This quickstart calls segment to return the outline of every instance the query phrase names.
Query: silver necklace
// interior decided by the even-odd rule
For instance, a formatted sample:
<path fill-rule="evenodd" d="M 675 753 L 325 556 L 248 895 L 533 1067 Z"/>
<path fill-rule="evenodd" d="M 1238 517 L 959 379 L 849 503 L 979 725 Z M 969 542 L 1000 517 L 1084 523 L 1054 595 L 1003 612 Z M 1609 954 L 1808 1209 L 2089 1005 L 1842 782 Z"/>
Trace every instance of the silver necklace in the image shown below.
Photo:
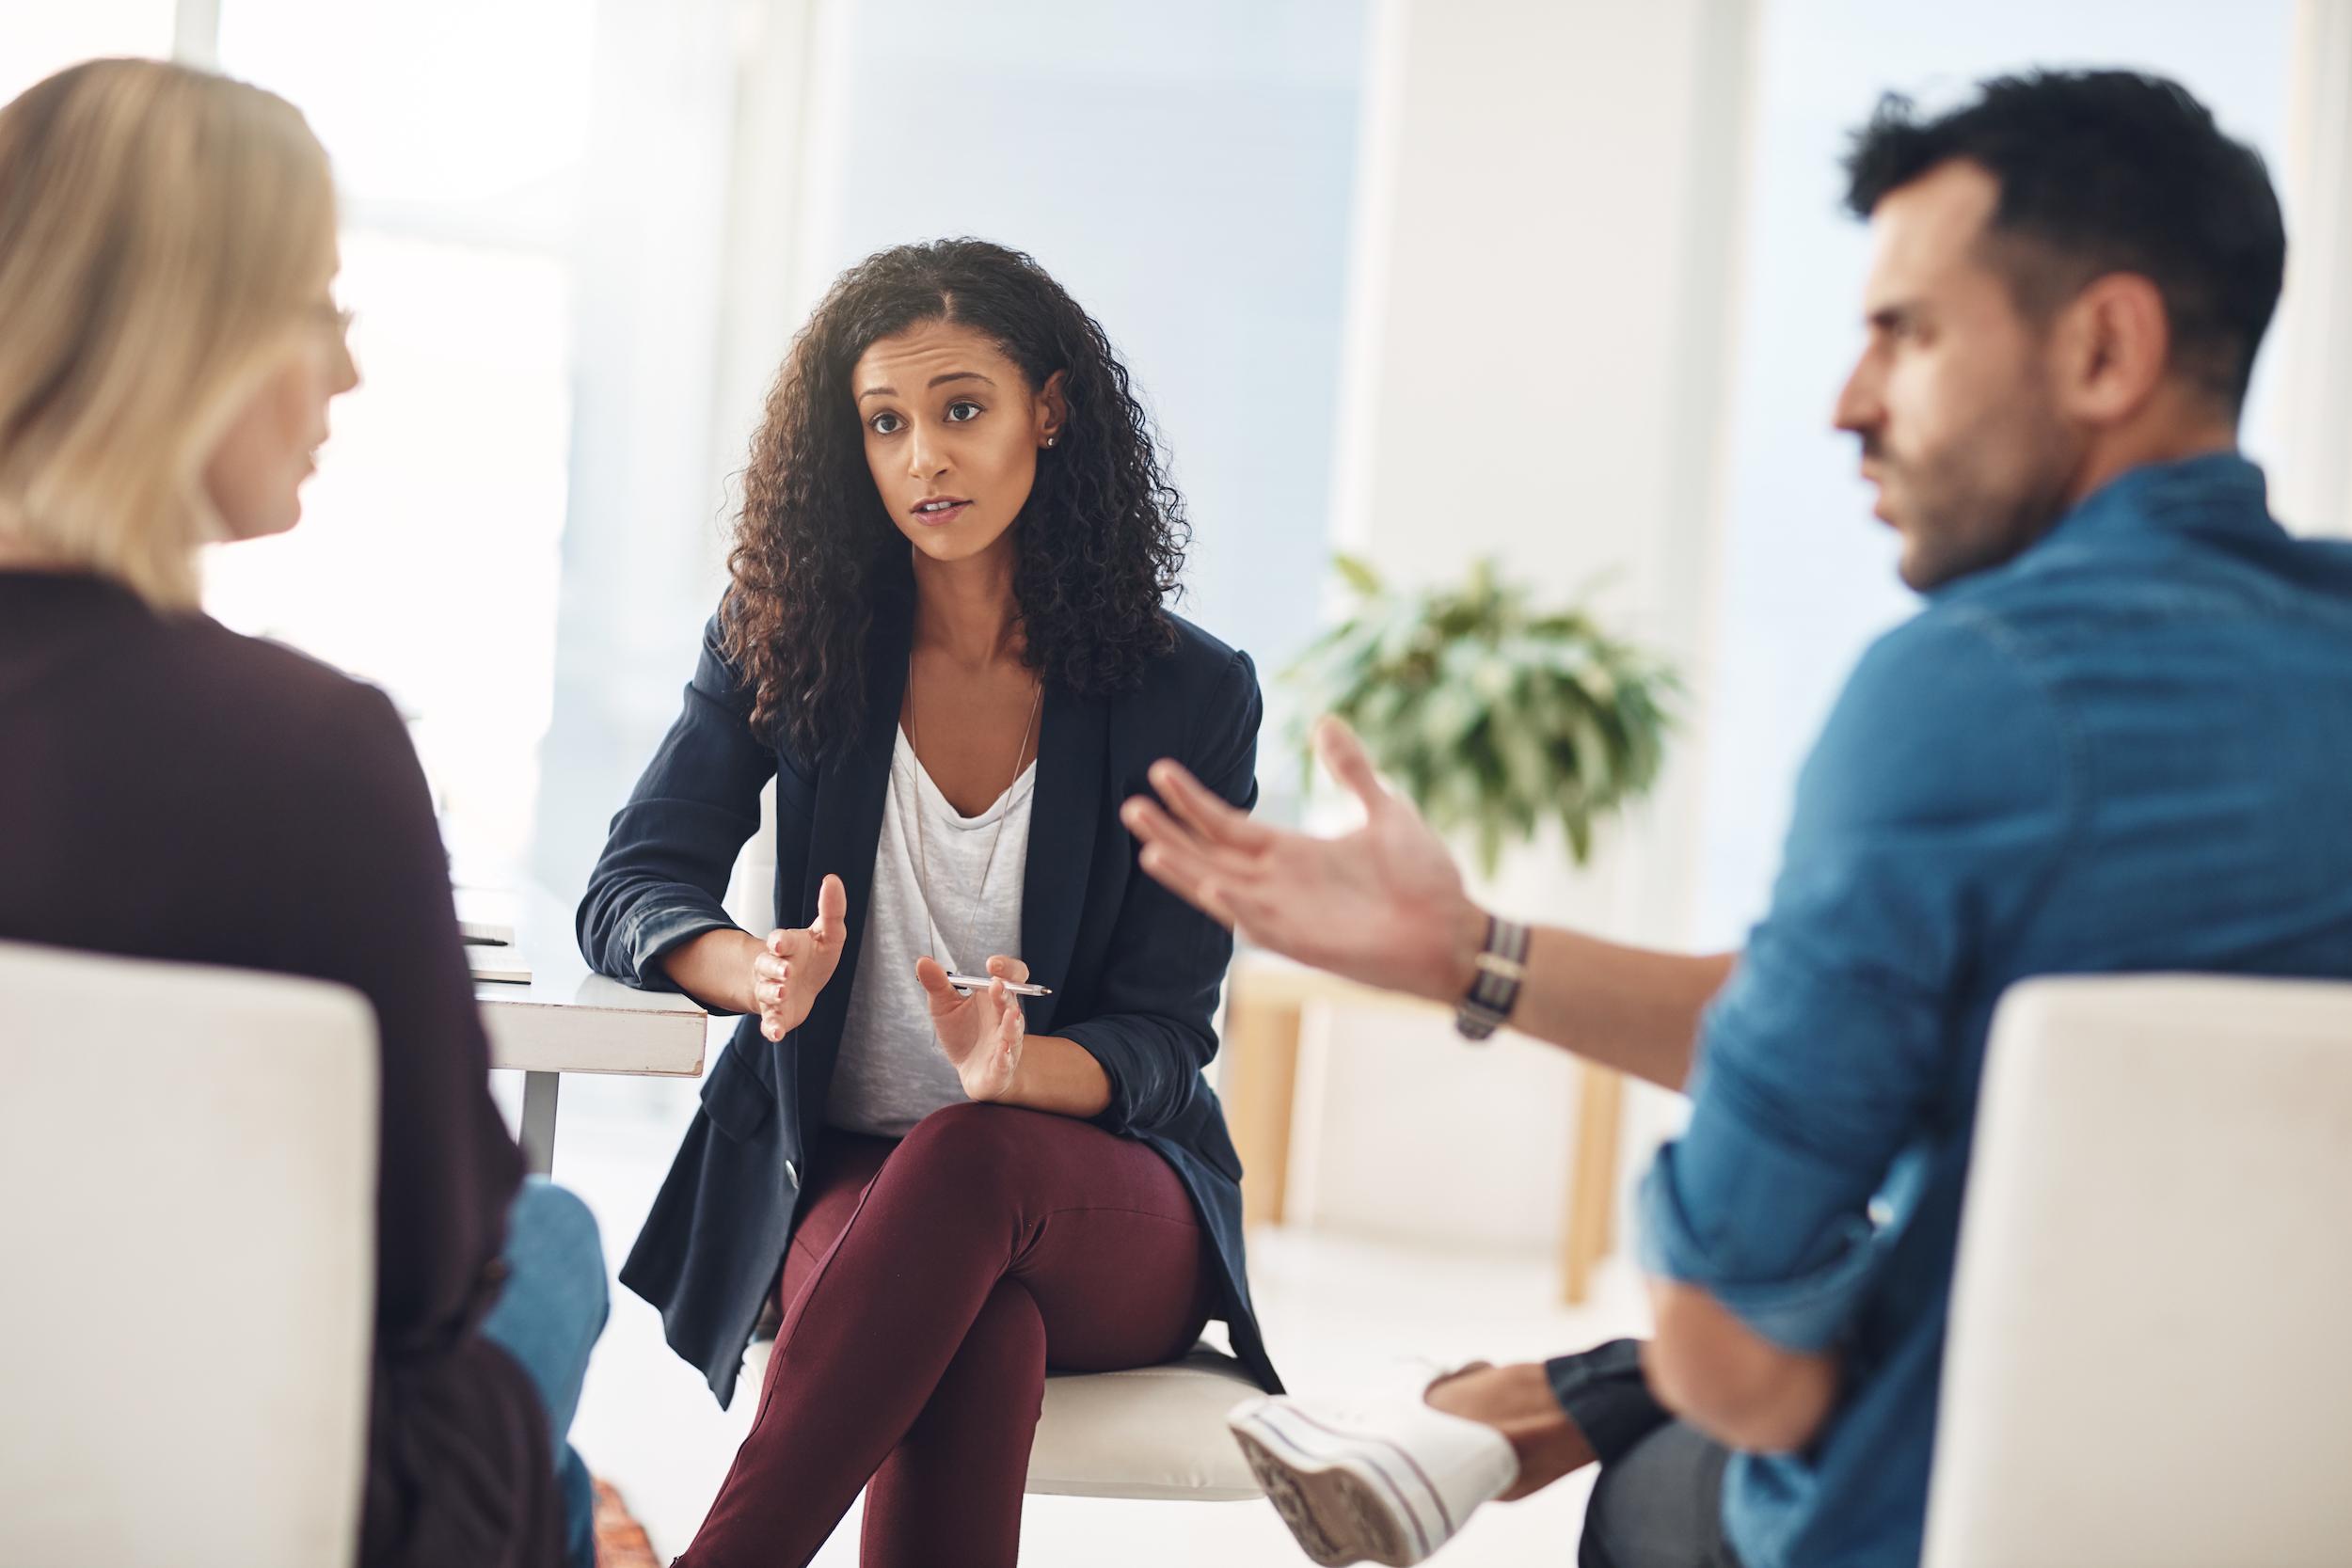
<path fill-rule="evenodd" d="M 924 809 L 918 786 L 913 805 L 916 838 L 918 895 L 924 903 L 927 922 L 934 946 L 934 956 L 946 953 L 946 944 L 933 911 L 923 827 Z M 1009 802 L 993 826 L 986 861 L 967 915 L 967 935 L 975 928 L 978 907 L 993 869 L 1006 817 L 1011 814 Z M 1038 680 L 1031 711 L 1019 739 L 1005 794 L 1017 784 L 1031 736 L 1041 715 L 1042 679 Z M 928 774 L 920 756 L 915 720 L 914 658 L 910 652 L 907 683 L 907 738 L 919 773 Z"/>

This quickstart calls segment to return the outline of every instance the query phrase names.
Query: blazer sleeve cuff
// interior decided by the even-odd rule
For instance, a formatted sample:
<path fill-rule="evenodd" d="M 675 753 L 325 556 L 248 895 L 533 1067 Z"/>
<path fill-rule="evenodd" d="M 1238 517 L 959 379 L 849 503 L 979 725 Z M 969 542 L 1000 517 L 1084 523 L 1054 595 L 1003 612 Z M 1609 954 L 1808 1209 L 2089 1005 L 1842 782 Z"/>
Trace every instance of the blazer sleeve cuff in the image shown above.
<path fill-rule="evenodd" d="M 1088 1120 L 1104 1130 L 1122 1135 L 1132 1132 L 1136 1124 L 1134 1086 L 1136 1068 L 1133 1044 L 1117 1028 L 1104 1026 L 1100 1021 L 1087 1021 L 1057 1031 L 1062 1037 L 1070 1039 L 1092 1055 L 1104 1071 L 1110 1086 L 1106 1109 Z"/>
<path fill-rule="evenodd" d="M 660 961 L 667 952 L 711 929 L 734 929 L 734 924 L 718 905 L 682 900 L 672 903 L 647 903 L 631 911 L 623 924 L 621 941 L 629 973 L 623 977 L 638 989 L 663 991 L 679 990 Z"/>

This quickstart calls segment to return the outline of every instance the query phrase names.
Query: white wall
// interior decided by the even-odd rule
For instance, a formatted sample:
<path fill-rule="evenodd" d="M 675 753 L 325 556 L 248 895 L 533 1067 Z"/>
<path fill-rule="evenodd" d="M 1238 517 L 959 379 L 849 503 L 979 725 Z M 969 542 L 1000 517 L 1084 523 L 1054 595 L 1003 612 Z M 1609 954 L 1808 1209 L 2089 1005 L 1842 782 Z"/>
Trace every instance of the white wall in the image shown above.
<path fill-rule="evenodd" d="M 2277 460 L 2270 468 L 2273 508 L 2290 526 L 2313 534 L 2352 535 L 2352 445 L 2344 436 L 2352 420 L 2352 274 L 2341 262 L 2352 242 L 2352 8 L 2333 0 L 2296 0 L 2285 157 L 2276 170 L 2282 180 L 2291 238 L 2286 286 L 2269 353 L 2280 394 L 2275 419 Z"/>
<path fill-rule="evenodd" d="M 1708 525 L 1724 396 L 1750 7 L 1731 0 L 1537 5 L 1516 0 L 1388 0 L 1378 15 L 1369 80 L 1338 470 L 1338 538 L 1400 583 L 1452 578 L 1486 553 L 1548 595 L 1565 597 L 1610 572 L 1609 618 L 1698 671 L 1708 618 Z M 1559 1052 L 1512 1039 L 1471 1052 L 1441 1022 L 1345 1012 L 1310 1035 L 1305 1090 L 1316 1128 L 1294 1157 L 1303 1218 L 1371 1231 L 1498 1244 L 1546 1245 L 1556 1236 L 1574 1113 L 1570 1062 Z M 1638 832 L 1615 834 L 1592 872 L 1574 875 L 1554 845 L 1518 855 L 1495 892 L 1503 907 L 1643 941 L 1679 942 L 1688 910 L 1696 723 L 1679 741 L 1667 785 Z M 1634 1118 L 1637 1146 L 1654 1110 L 1643 1101 Z"/>

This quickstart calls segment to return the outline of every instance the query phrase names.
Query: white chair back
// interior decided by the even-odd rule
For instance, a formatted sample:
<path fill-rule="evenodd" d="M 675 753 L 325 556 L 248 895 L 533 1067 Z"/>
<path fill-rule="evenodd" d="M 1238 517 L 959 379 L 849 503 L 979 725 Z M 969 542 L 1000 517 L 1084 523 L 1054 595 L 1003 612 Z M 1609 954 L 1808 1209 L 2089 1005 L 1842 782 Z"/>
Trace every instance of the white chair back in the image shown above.
<path fill-rule="evenodd" d="M 373 1011 L 356 992 L 315 981 L 0 943 L 0 1553 L 7 1563 L 337 1568 L 356 1555 L 370 1371 L 378 1136 L 376 1032 Z"/>
<path fill-rule="evenodd" d="M 2022 986 L 2002 1001 L 1990 1045 L 1951 1307 L 1926 1544 L 1929 1568 L 2026 1568 L 2127 1562 L 2136 1568 L 2336 1565 L 2352 1560 L 2352 985 L 2187 976 L 2045 979 Z"/>

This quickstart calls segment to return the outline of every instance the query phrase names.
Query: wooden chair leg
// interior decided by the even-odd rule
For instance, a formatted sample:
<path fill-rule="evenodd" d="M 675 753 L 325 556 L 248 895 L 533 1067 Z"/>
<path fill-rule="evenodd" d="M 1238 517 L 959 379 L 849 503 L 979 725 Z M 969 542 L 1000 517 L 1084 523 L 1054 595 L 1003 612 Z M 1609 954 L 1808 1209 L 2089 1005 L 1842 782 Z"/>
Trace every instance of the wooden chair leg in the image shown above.
<path fill-rule="evenodd" d="M 1615 1071 L 1580 1062 L 1576 1138 L 1571 1153 L 1569 1188 L 1561 1241 L 1563 1300 L 1573 1307 L 1589 1299 L 1593 1271 L 1612 1247 L 1623 1089 L 1623 1078 Z"/>
<path fill-rule="evenodd" d="M 1220 1093 L 1230 1129 L 1245 1170 L 1243 1192 L 1246 1228 L 1282 1224 L 1285 1212 L 1302 1010 L 1298 1006 L 1278 1002 L 1253 1003 L 1238 986 L 1229 997 L 1223 1049 L 1228 1055 Z"/>

